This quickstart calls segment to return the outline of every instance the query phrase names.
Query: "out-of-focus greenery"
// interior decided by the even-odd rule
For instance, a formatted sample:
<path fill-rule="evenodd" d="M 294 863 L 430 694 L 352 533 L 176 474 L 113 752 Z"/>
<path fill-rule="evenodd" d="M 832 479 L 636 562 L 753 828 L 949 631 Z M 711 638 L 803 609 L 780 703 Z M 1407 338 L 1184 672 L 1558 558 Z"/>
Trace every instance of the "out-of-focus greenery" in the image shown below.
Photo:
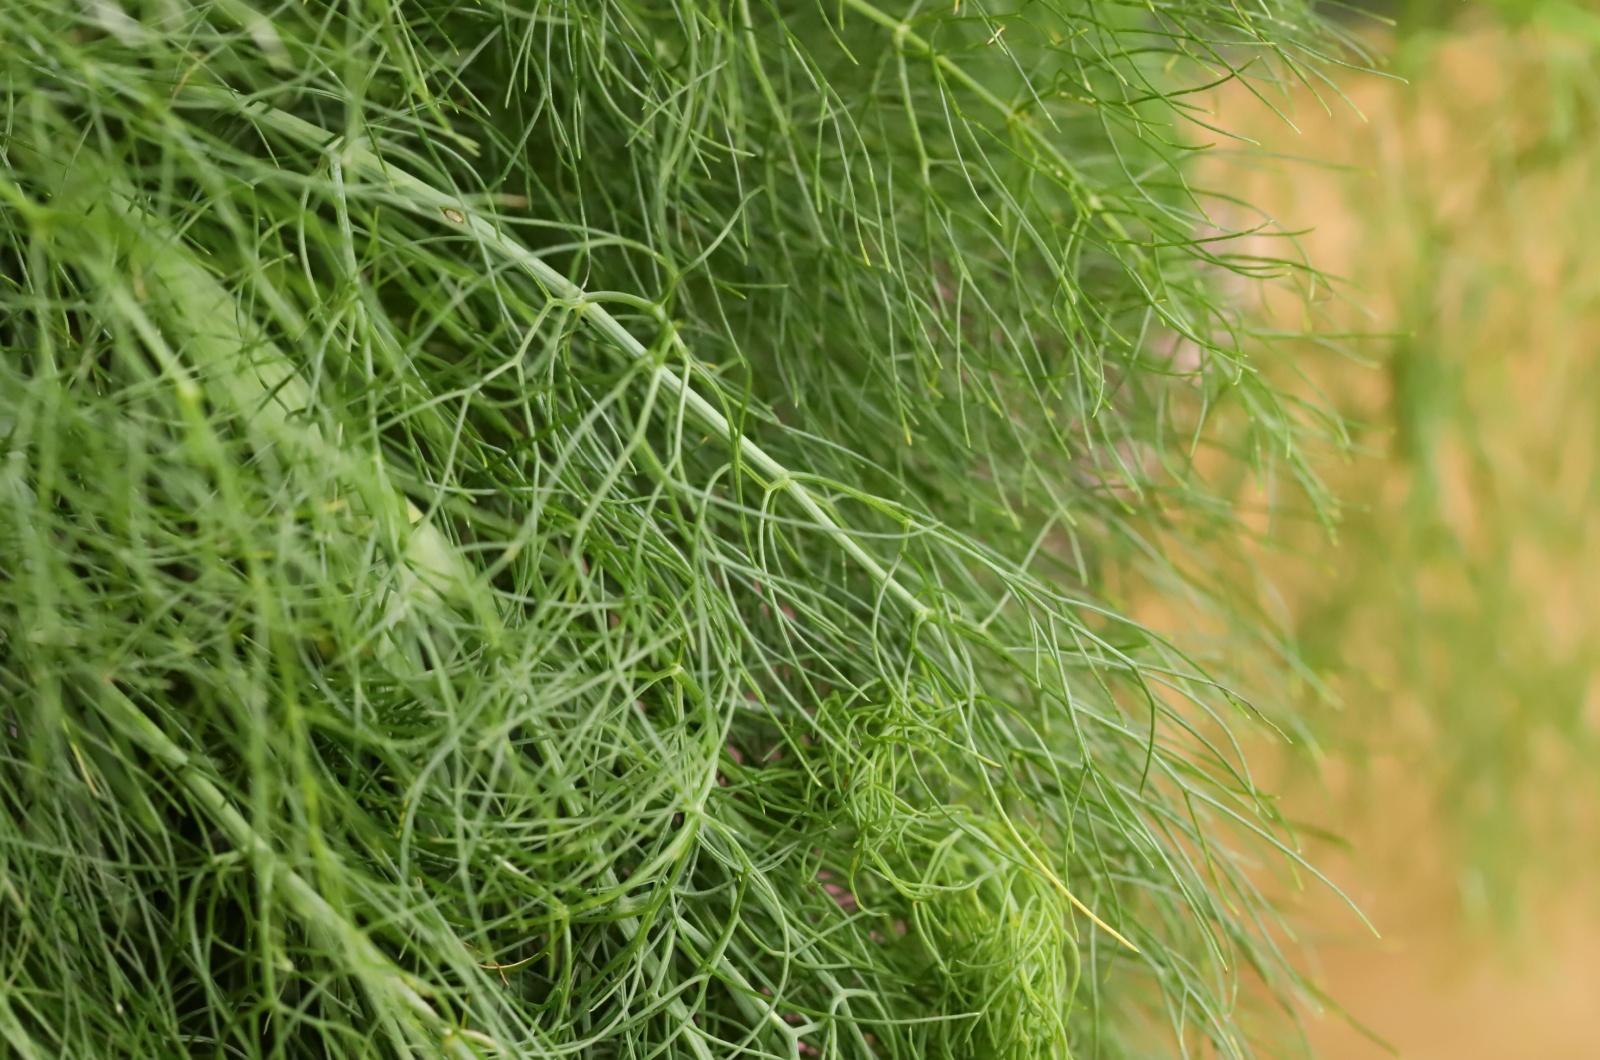
<path fill-rule="evenodd" d="M 1571 0 L 1379 0 L 1355 5 L 1391 21 L 1397 39 L 1402 42 L 1418 37 L 1434 38 L 1459 33 L 1462 26 L 1480 26 L 1489 20 L 1515 28 L 1531 25 L 1541 26 L 1560 36 L 1600 41 L 1600 17 L 1591 6 Z"/>
<path fill-rule="evenodd" d="M 1519 888 L 1531 878 L 1585 869 L 1600 749 L 1600 357 L 1600 17 L 1569 3 L 1481 5 L 1444 29 L 1402 17 L 1394 67 L 1406 81 L 1352 81 L 1349 97 L 1367 121 L 1343 114 L 1323 124 L 1311 113 L 1301 137 L 1263 130 L 1270 146 L 1335 165 L 1291 165 L 1251 177 L 1244 195 L 1286 226 L 1315 225 L 1304 237 L 1310 256 L 1349 281 L 1341 298 L 1323 304 L 1338 329 L 1367 334 L 1351 345 L 1374 364 L 1324 366 L 1311 382 L 1351 416 L 1362 455 L 1331 477 L 1348 504 L 1337 548 L 1291 533 L 1307 564 L 1268 561 L 1287 648 L 1312 694 L 1330 705 L 1310 730 L 1325 749 L 1345 760 L 1402 773 L 1431 799 L 1441 853 L 1459 882 L 1463 907 L 1473 914 L 1513 915 Z"/>

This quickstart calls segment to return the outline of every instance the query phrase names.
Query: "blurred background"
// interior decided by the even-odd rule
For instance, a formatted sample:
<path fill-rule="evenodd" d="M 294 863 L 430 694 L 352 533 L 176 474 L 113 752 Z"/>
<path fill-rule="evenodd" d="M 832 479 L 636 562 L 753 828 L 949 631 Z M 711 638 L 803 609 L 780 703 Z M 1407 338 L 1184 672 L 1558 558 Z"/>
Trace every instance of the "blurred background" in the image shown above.
<path fill-rule="evenodd" d="M 1352 70 L 1324 85 L 1288 86 L 1272 107 L 1243 90 L 1223 89 L 1213 105 L 1219 126 L 1256 140 L 1268 153 L 1220 150 L 1212 181 L 1265 208 L 1262 255 L 1282 255 L 1290 239 L 1335 282 L 1300 280 L 1319 329 L 1348 336 L 1296 351 L 1297 385 L 1351 419 L 1351 457 L 1323 470 L 1348 507 L 1333 539 L 1310 521 L 1276 525 L 1263 603 L 1280 626 L 1308 728 L 1275 779 L 1308 837 L 1336 832 L 1349 846 L 1307 838 L 1309 848 L 1383 935 L 1378 940 L 1322 889 L 1306 888 L 1297 921 L 1327 991 L 1368 1034 L 1334 1014 L 1305 1013 L 1307 1038 L 1329 1060 L 1374 1057 L 1600 1059 L 1600 547 L 1600 13 L 1575 3 L 1418 2 L 1337 15 L 1372 51 L 1382 75 Z M 1306 302 L 1267 295 L 1257 309 L 1263 331 L 1304 331 Z"/>

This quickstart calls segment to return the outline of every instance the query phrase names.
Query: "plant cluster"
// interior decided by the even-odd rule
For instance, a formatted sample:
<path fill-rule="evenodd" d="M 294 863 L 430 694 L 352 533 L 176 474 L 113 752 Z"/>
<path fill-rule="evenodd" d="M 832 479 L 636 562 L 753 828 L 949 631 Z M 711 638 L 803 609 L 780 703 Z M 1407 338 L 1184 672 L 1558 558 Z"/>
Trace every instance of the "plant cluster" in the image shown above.
<path fill-rule="evenodd" d="M 1294 842 L 1227 734 L 1250 711 L 1189 656 L 1107 605 L 1102 572 L 1146 550 L 1135 512 L 1196 528 L 1229 518 L 1191 466 L 1211 406 L 1226 396 L 1250 424 L 1237 457 L 1320 494 L 1300 446 L 1308 421 L 1246 362 L 1243 328 L 1217 277 L 1273 271 L 1206 231 L 1208 200 L 1184 176 L 1208 86 L 1316 79 L 1325 33 L 1293 0 L 977 4 L 643 0 L 252 4 L 250 0 L 6 0 L 0 32 L 0 698 L 0 1042 L 18 1056 L 1106 1057 L 1167 1048 L 1250 1055 L 1240 999 L 1295 989 L 1260 867 L 1294 863 Z"/>

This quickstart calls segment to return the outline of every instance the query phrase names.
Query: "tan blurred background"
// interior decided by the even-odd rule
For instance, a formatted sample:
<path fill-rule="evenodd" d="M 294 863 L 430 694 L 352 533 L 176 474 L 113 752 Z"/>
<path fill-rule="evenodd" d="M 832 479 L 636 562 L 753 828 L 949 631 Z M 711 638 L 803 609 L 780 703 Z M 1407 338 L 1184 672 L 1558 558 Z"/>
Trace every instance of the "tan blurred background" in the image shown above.
<path fill-rule="evenodd" d="M 1315 526 L 1276 530 L 1300 556 L 1269 561 L 1285 635 L 1307 677 L 1295 690 L 1307 702 L 1316 754 L 1281 762 L 1291 815 L 1346 836 L 1354 852 L 1317 850 L 1318 859 L 1384 934 L 1376 941 L 1328 895 L 1308 891 L 1299 916 L 1329 994 L 1402 1056 L 1422 1060 L 1600 1058 L 1600 833 L 1596 827 L 1600 770 L 1600 17 L 1577 5 L 1550 3 L 1472 12 L 1448 25 L 1399 34 L 1362 31 L 1394 77 L 1352 72 L 1331 85 L 1285 90 L 1292 127 L 1247 93 L 1224 90 L 1213 104 L 1219 122 L 1280 156 L 1271 164 L 1224 156 L 1218 178 L 1296 240 L 1309 259 L 1340 282 L 1299 285 L 1317 319 L 1295 297 L 1263 297 L 1263 327 L 1346 331 L 1366 336 L 1297 351 L 1304 386 L 1354 419 L 1355 455 L 1324 470 L 1349 505 L 1335 545 Z M 1341 1060 L 1391 1055 L 1338 1016 L 1307 1013 L 1307 1033 L 1322 1057 Z M 1261 253 L 1282 256 L 1294 241 L 1263 233 Z"/>

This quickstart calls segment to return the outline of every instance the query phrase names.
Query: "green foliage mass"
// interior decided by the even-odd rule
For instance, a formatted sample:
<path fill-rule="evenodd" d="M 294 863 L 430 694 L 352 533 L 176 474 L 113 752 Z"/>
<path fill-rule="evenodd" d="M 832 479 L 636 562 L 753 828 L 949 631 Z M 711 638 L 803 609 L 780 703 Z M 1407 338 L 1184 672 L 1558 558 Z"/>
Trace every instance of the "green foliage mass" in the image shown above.
<path fill-rule="evenodd" d="M 1294 3 L 1052 1 L 1015 8 L 677 2 L 297 3 L 5 0 L 0 38 L 0 344 L 0 1039 L 14 1056 L 1068 1057 L 1199 1048 L 1249 1055 L 1240 999 L 1294 989 L 1255 858 L 1288 865 L 1293 843 L 1226 736 L 1225 719 L 1247 714 L 1184 654 L 1105 605 L 1103 571 L 1146 547 L 1129 514 L 1168 511 L 1175 526 L 1222 517 L 1189 464 L 1205 409 L 1226 394 L 1249 418 L 1243 456 L 1317 489 L 1299 451 L 1304 419 L 1251 371 L 1218 276 L 1266 268 L 1201 238 L 1206 201 L 1184 182 L 1190 92 L 1233 77 L 1314 79 L 1320 31 Z"/>

